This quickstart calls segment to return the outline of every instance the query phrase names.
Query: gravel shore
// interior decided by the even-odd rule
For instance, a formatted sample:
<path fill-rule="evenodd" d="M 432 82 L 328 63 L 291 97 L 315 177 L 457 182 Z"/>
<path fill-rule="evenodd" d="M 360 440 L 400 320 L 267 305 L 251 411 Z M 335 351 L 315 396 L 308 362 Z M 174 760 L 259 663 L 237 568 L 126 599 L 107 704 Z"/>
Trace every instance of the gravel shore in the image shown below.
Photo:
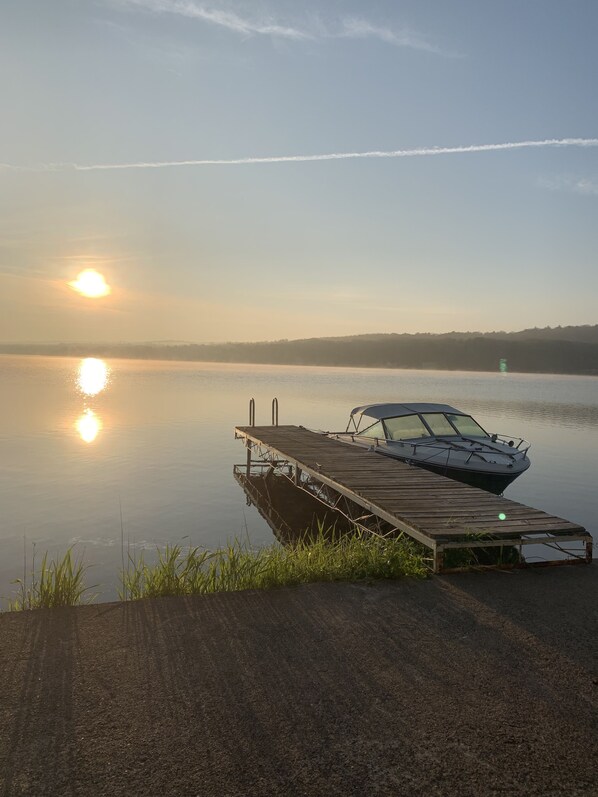
<path fill-rule="evenodd" d="M 409 795 L 479 797 L 486 795 L 598 795 L 598 568 L 580 566 L 531 571 L 477 573 L 372 584 L 322 584 L 276 590 L 162 599 L 0 615 L 0 795 L 11 795 L 200 795 L 204 797 L 250 797 L 254 795 Z"/>

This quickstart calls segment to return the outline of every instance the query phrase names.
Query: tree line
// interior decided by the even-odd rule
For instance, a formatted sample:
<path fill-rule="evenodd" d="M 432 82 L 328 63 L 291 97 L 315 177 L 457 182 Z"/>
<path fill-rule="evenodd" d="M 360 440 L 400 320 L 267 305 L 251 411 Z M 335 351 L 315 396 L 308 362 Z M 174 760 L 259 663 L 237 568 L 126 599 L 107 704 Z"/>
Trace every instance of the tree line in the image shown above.
<path fill-rule="evenodd" d="M 249 343 L 179 344 L 146 343 L 90 344 L 61 343 L 47 344 L 0 344 L 0 354 L 34 354 L 85 357 L 95 356 L 100 357 L 269 364 L 488 371 L 505 370 L 516 372 L 598 375 L 598 327 L 567 327 L 559 334 L 559 329 L 541 330 L 526 330 L 515 333 L 476 333 L 363 335 L 340 338 L 318 338 Z"/>

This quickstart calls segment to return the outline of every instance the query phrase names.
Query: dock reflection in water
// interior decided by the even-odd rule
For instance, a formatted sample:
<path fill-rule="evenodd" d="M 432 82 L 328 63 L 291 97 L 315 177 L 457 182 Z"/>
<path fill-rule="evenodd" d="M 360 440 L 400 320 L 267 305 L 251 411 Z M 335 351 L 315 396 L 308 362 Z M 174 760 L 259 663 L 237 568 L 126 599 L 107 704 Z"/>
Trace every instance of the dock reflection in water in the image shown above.
<path fill-rule="evenodd" d="M 284 545 L 292 545 L 302 540 L 315 538 L 321 529 L 339 534 L 345 534 L 353 530 L 354 526 L 345 516 L 331 508 L 327 508 L 323 503 L 296 487 L 285 476 L 266 470 L 261 474 L 247 476 L 244 466 L 234 466 L 234 477 L 244 491 L 248 507 L 254 505 L 260 514 L 272 530 L 276 538 Z"/>

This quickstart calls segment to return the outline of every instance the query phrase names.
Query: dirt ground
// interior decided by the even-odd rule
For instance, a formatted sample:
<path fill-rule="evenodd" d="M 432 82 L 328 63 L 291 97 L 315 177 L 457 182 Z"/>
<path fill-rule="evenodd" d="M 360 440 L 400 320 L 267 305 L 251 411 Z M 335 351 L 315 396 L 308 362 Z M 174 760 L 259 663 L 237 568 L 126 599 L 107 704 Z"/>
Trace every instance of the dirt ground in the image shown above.
<path fill-rule="evenodd" d="M 203 797 L 267 795 L 409 795 L 479 797 L 486 795 L 598 795 L 598 568 L 594 566 L 459 575 L 368 585 L 324 584 L 279 590 L 153 600 L 0 616 L 0 795 L 197 795 Z"/>

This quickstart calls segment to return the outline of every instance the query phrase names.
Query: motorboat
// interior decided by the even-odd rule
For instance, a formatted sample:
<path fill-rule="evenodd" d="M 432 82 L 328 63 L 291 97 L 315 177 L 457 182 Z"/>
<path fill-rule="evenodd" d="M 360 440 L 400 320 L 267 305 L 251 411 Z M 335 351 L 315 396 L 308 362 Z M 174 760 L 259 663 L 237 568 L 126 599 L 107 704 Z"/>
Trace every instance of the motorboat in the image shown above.
<path fill-rule="evenodd" d="M 329 434 L 333 438 L 370 449 L 382 454 L 494 493 L 499 494 L 531 465 L 528 455 L 530 444 L 523 439 L 488 433 L 472 416 L 448 405 L 431 403 L 380 403 L 356 407 L 351 411 L 346 432 Z"/>

